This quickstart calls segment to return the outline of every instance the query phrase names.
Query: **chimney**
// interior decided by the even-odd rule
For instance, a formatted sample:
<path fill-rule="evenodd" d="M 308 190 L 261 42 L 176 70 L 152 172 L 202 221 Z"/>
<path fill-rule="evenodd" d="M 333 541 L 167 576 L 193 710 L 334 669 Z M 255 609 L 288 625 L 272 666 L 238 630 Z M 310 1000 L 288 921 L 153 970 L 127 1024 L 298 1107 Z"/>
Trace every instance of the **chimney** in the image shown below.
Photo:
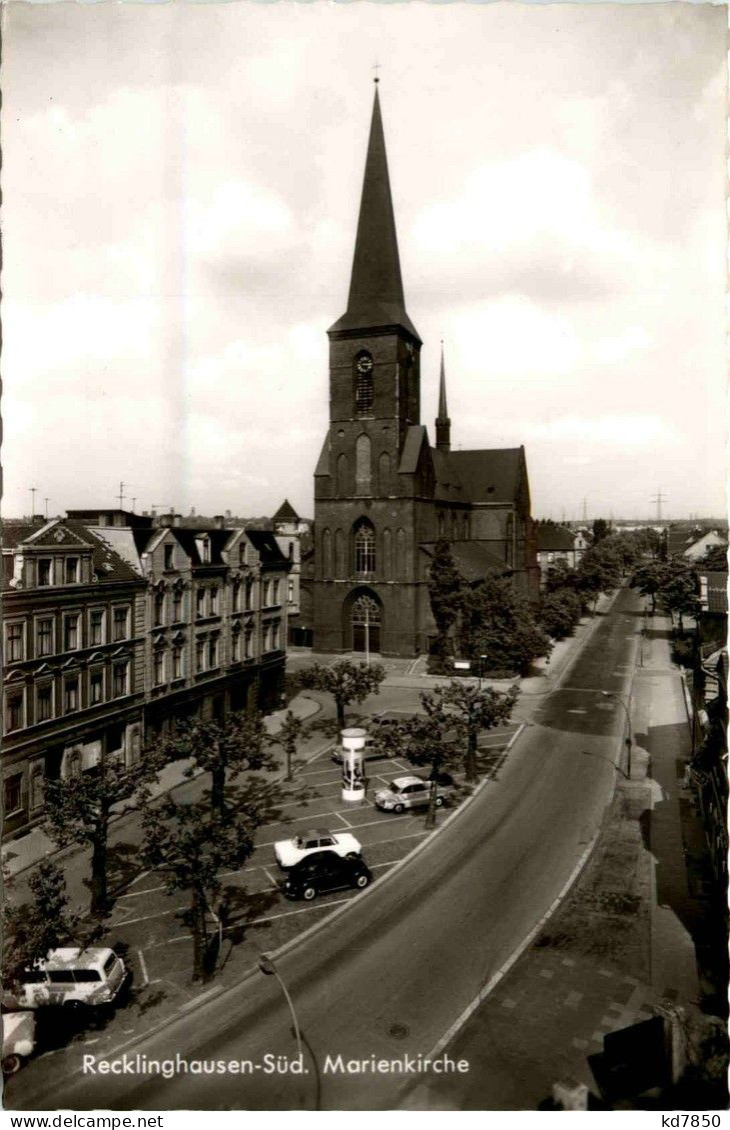
<path fill-rule="evenodd" d="M 220 530 L 225 529 L 225 519 L 223 515 L 215 515 L 213 519 L 215 529 Z"/>

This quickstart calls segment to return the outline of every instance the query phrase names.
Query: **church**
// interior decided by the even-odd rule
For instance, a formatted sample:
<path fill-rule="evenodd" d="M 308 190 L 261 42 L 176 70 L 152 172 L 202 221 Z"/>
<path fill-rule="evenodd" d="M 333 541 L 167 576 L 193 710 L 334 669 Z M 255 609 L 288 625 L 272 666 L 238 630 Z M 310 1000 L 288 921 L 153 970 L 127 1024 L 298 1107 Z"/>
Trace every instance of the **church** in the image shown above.
<path fill-rule="evenodd" d="M 436 635 L 428 594 L 428 570 L 437 539 L 449 540 L 455 562 L 465 581 L 476 583 L 488 575 L 509 576 L 517 588 L 532 600 L 538 596 L 539 577 L 524 448 L 453 450 L 442 347 L 438 412 L 435 421 L 435 447 L 421 421 L 420 388 L 421 339 L 406 310 L 377 82 L 374 99 L 347 309 L 329 330 L 329 428 L 315 471 L 314 612 L 314 650 L 325 652 L 362 652 L 411 657 L 428 651 Z"/>

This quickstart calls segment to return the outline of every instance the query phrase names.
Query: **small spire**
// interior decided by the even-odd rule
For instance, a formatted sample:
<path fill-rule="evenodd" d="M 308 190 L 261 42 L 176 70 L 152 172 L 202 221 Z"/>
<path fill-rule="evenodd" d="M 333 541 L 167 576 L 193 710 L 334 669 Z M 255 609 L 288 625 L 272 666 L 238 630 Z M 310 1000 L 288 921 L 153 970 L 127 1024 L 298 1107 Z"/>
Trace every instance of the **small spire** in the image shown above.
<path fill-rule="evenodd" d="M 443 337 L 441 343 L 441 350 L 438 415 L 435 422 L 436 428 L 436 443 L 437 449 L 450 450 L 450 426 L 451 422 L 448 416 L 446 389 L 444 350 Z"/>

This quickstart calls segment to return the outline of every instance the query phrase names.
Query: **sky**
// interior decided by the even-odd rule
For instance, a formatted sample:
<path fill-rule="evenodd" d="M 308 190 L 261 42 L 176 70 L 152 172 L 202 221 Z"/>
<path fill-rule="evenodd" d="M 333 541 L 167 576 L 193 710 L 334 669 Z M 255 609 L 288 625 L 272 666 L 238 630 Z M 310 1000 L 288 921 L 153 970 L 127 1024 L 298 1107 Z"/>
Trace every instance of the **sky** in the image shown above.
<path fill-rule="evenodd" d="M 444 343 L 453 447 L 525 446 L 535 517 L 654 516 L 659 489 L 666 517 L 725 513 L 725 184 L 726 10 L 707 4 L 606 5 L 297 3 L 25 4 L 3 5 L 3 514 L 9 517 L 35 512 L 118 505 L 120 481 L 126 508 L 270 515 L 286 496 L 302 516 L 313 514 L 313 471 L 328 427 L 328 327 L 345 311 L 377 63 L 407 309 L 422 339 L 422 419 L 434 441 L 440 338 Z"/>

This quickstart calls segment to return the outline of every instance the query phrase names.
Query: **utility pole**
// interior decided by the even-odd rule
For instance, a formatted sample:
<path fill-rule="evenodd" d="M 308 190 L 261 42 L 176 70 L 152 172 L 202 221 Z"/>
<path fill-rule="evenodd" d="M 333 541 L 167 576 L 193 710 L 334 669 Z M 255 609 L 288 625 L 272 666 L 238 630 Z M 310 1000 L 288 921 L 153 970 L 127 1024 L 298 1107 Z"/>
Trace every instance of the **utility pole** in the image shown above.
<path fill-rule="evenodd" d="M 29 488 L 31 495 L 31 519 L 35 516 L 35 496 L 38 488 L 33 487 Z"/>
<path fill-rule="evenodd" d="M 49 498 L 45 497 L 47 498 L 44 498 L 45 508 L 45 517 L 48 518 L 48 506 Z"/>
<path fill-rule="evenodd" d="M 587 497 L 583 497 L 583 523 L 587 523 L 588 518 L 587 517 Z"/>
<path fill-rule="evenodd" d="M 119 489 L 119 508 L 123 510 L 124 488 L 126 484 L 120 480 Z"/>
<path fill-rule="evenodd" d="M 667 501 L 667 496 L 664 496 L 659 488 L 656 495 L 651 497 L 650 501 L 656 503 L 657 510 L 656 511 L 656 518 L 657 522 L 662 522 L 662 514 L 661 510 L 662 502 Z"/>

